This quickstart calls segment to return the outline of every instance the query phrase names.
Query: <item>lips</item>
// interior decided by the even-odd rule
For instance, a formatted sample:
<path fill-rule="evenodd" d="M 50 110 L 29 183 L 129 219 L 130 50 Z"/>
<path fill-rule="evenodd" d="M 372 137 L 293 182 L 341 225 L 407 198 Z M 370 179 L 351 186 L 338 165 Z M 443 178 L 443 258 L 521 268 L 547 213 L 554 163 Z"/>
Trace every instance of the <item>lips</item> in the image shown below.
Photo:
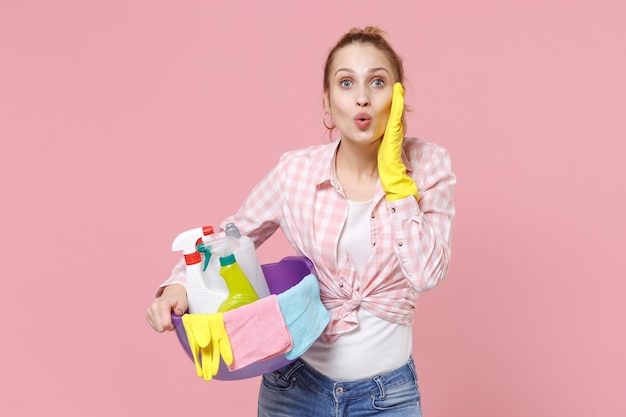
<path fill-rule="evenodd" d="M 361 129 L 366 129 L 371 123 L 371 116 L 366 113 L 358 113 L 354 118 L 355 123 L 358 128 Z"/>

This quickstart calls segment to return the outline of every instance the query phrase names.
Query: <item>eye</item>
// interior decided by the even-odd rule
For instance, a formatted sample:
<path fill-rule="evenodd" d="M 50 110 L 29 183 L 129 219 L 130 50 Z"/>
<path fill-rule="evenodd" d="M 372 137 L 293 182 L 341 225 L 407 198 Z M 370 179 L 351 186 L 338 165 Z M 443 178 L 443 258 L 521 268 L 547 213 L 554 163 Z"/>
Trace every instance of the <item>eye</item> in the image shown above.
<path fill-rule="evenodd" d="M 372 85 L 376 87 L 381 87 L 385 84 L 383 79 L 379 78 L 372 80 Z"/>
<path fill-rule="evenodd" d="M 352 86 L 352 81 L 351 81 L 347 79 L 343 79 L 345 80 L 341 80 L 340 83 L 341 87 L 348 88 Z"/>

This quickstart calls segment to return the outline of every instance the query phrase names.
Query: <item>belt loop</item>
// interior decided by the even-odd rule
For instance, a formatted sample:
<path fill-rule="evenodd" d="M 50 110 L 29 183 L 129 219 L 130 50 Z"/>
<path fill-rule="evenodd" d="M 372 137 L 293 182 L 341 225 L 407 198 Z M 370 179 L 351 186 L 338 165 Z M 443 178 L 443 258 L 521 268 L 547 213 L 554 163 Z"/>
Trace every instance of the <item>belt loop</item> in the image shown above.
<path fill-rule="evenodd" d="M 385 398 L 385 390 L 384 385 L 382 381 L 380 376 L 377 376 L 372 379 L 375 381 L 378 386 L 380 393 L 380 400 L 384 400 Z"/>
<path fill-rule="evenodd" d="M 289 380 L 294 373 L 301 367 L 305 365 L 304 364 L 300 359 L 297 359 L 292 365 L 284 375 L 285 379 Z"/>
<path fill-rule="evenodd" d="M 412 356 L 410 356 L 410 358 L 407 364 L 407 365 L 411 371 L 412 374 L 416 382 L 418 381 L 417 370 L 416 372 L 414 360 Z"/>

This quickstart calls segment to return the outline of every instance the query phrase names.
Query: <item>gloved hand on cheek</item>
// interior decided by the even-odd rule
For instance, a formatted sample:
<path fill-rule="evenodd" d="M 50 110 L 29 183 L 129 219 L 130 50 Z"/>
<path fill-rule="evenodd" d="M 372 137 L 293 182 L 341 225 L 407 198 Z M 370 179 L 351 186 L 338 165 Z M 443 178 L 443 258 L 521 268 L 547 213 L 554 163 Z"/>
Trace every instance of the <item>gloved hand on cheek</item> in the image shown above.
<path fill-rule="evenodd" d="M 418 192 L 416 184 L 413 180 L 406 172 L 406 167 L 402 160 L 402 145 L 404 138 L 404 131 L 402 119 L 404 107 L 404 89 L 400 83 L 395 83 L 393 87 L 392 105 L 391 106 L 390 115 L 383 138 L 378 151 L 378 169 L 382 187 L 386 194 L 387 201 L 393 201 L 402 199 L 412 195 L 418 200 Z"/>

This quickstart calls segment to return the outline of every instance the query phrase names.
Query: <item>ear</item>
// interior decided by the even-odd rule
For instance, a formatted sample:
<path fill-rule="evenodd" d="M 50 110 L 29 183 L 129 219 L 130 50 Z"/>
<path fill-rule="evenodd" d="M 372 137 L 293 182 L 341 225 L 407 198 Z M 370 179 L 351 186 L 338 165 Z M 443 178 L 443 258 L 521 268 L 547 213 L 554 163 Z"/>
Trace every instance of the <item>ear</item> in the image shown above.
<path fill-rule="evenodd" d="M 331 111 L 330 106 L 329 93 L 328 91 L 324 91 L 323 94 L 323 106 L 326 112 L 330 112 Z"/>

